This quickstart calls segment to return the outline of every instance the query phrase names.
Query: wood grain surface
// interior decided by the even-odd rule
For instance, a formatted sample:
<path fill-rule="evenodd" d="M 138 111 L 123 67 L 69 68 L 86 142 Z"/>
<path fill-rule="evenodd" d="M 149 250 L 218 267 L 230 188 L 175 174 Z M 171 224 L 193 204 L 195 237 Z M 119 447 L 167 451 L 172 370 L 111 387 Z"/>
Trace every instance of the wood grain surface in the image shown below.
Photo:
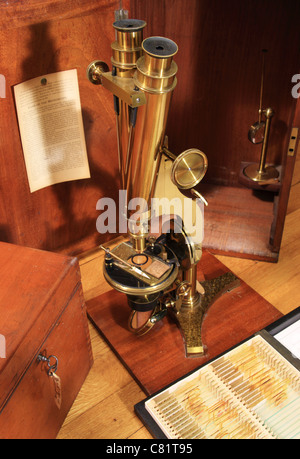
<path fill-rule="evenodd" d="M 216 356 L 229 349 L 281 317 L 280 312 L 244 282 L 240 280 L 239 284 L 231 290 L 225 292 L 212 302 L 204 318 L 201 331 L 203 344 L 206 350 L 203 356 L 186 359 L 183 340 L 180 330 L 173 318 L 169 315 L 157 324 L 150 332 L 138 338 L 128 330 L 127 326 L 130 313 L 126 297 L 113 289 L 87 302 L 88 316 L 119 357 L 122 362 L 147 395 L 151 395 Z M 198 267 L 198 280 L 210 281 L 228 272 L 228 268 L 208 252 L 204 251 Z"/>
<path fill-rule="evenodd" d="M 108 290 L 101 271 L 103 255 L 92 248 L 112 238 L 110 234 L 100 235 L 95 230 L 97 200 L 106 195 L 117 200 L 119 187 L 117 168 L 115 121 L 111 94 L 93 86 L 86 80 L 86 68 L 91 61 L 98 58 L 110 63 L 114 12 L 119 6 L 119 0 L 90 0 L 66 2 L 62 0 L 29 0 L 25 3 L 19 0 L 14 2 L 2 2 L 0 6 L 0 52 L 1 72 L 6 78 L 7 97 L 0 100 L 0 215 L 0 239 L 22 245 L 73 254 L 85 253 L 79 258 L 86 301 Z M 123 0 L 123 6 L 131 9 L 130 15 L 148 21 L 144 36 L 165 35 L 178 43 L 179 51 L 175 59 L 179 67 L 178 84 L 174 93 L 167 130 L 170 150 L 177 154 L 191 147 L 199 148 L 207 154 L 210 162 L 205 184 L 239 188 L 238 178 L 242 161 L 258 161 L 261 147 L 249 144 L 247 135 L 250 125 L 257 120 L 261 65 L 261 49 L 267 48 L 265 104 L 275 109 L 267 161 L 289 166 L 279 212 L 278 231 L 273 232 L 275 248 L 281 247 L 278 263 L 272 263 L 219 255 L 218 259 L 283 314 L 300 305 L 299 273 L 300 251 L 300 174 L 299 159 L 293 174 L 293 158 L 286 162 L 288 139 L 295 115 L 296 100 L 291 97 L 291 77 L 299 72 L 300 2 L 296 0 L 244 0 L 213 1 L 185 0 Z M 49 73 L 77 67 L 88 154 L 92 173 L 91 179 L 55 185 L 31 194 L 28 185 L 13 96 L 13 86 L 28 79 Z M 108 346 L 90 323 L 95 363 L 57 438 L 151 438 L 133 411 L 133 405 L 146 396 Z M 223 244 L 236 228 L 233 223 L 217 239 Z M 264 218 L 271 219 L 270 208 Z M 240 247 L 245 242 L 240 234 Z M 292 177 L 291 194 L 289 181 Z"/>
<path fill-rule="evenodd" d="M 94 327 L 90 324 L 90 329 L 95 362 L 58 436 L 61 439 L 83 438 L 123 439 L 151 439 L 152 437 L 134 413 L 134 405 L 145 398 L 145 394 Z M 300 305 L 300 274 L 299 270 L 300 254 L 300 157 L 296 163 L 288 207 L 288 211 L 283 235 L 282 248 L 278 263 L 270 263 L 245 259 L 222 256 L 216 257 L 225 265 L 283 314 L 286 314 Z M 99 251 L 88 252 L 80 261 L 83 285 L 86 301 L 103 293 L 109 288 L 104 281 L 101 268 L 103 257 Z"/>
<path fill-rule="evenodd" d="M 0 35 L 1 43 L 0 54 L 1 72 L 6 78 L 6 99 L 1 99 L 0 122 L 0 168 L 1 172 L 0 191 L 2 197 L 0 206 L 1 214 L 0 240 L 41 249 L 67 252 L 69 254 L 79 253 L 96 245 L 99 239 L 106 240 L 109 235 L 99 235 L 95 229 L 96 221 L 99 213 L 96 209 L 97 200 L 104 196 L 109 196 L 117 200 L 118 194 L 118 172 L 117 147 L 115 131 L 115 117 L 111 93 L 91 84 L 86 77 L 86 70 L 90 62 L 98 58 L 110 63 L 111 53 L 111 44 L 114 40 L 114 12 L 119 6 L 119 0 L 101 1 L 91 0 L 66 2 L 61 0 L 51 0 L 43 1 L 31 0 L 27 2 L 0 2 Z M 84 128 L 89 162 L 92 178 L 62 183 L 30 193 L 14 103 L 13 86 L 22 82 L 50 73 L 76 68 L 77 70 Z"/>
<path fill-rule="evenodd" d="M 55 438 L 83 383 L 92 363 L 92 357 L 78 263 L 77 259 L 53 253 L 0 242 L 0 256 L 1 260 L 0 273 L 0 331 L 5 338 L 6 358 L 0 358 L 0 439 Z M 60 410 L 56 405 L 53 379 L 47 375 L 48 365 L 37 361 L 38 354 L 57 356 L 59 364 L 57 374 L 61 382 Z"/>
<path fill-rule="evenodd" d="M 0 71 L 6 78 L 6 98 L 0 100 L 0 171 L 1 213 L 0 240 L 27 246 L 73 254 L 81 253 L 111 238 L 111 234 L 99 234 L 94 228 L 99 213 L 95 206 L 99 199 L 107 196 L 118 201 L 119 184 L 115 119 L 111 94 L 103 88 L 93 86 L 86 78 L 86 68 L 92 60 L 100 59 L 110 64 L 111 44 L 114 40 L 114 12 L 120 5 L 119 0 L 90 0 L 66 2 L 62 0 L 17 0 L 13 2 L 1 2 L 0 9 Z M 261 50 L 267 48 L 264 106 L 271 106 L 275 110 L 268 152 L 268 161 L 285 166 L 288 140 L 293 122 L 296 100 L 291 95 L 291 77 L 299 71 L 298 57 L 300 32 L 298 21 L 300 4 L 298 0 L 265 0 L 261 3 L 257 0 L 213 0 L 209 2 L 202 0 L 123 0 L 123 7 L 130 10 L 130 16 L 146 20 L 145 36 L 157 35 L 171 38 L 178 44 L 179 50 L 175 59 L 178 65 L 178 83 L 174 93 L 167 129 L 170 150 L 176 155 L 191 147 L 202 149 L 208 156 L 209 166 L 205 182 L 219 186 L 240 187 L 239 178 L 241 161 L 258 161 L 262 147 L 249 143 L 247 136 L 250 125 L 257 120 L 259 99 L 261 64 Z M 28 185 L 13 96 L 14 85 L 44 74 L 77 68 L 91 179 L 62 183 L 31 193 Z M 275 222 L 274 246 L 277 252 L 280 244 L 293 163 L 286 174 L 278 208 L 281 213 Z M 209 240 L 222 253 L 228 232 L 224 232 Z M 242 253 L 241 244 L 236 246 L 228 239 L 228 253 Z M 264 237 L 269 240 L 271 227 Z M 258 259 L 262 251 L 258 243 Z M 243 206 L 247 211 L 247 199 Z"/>

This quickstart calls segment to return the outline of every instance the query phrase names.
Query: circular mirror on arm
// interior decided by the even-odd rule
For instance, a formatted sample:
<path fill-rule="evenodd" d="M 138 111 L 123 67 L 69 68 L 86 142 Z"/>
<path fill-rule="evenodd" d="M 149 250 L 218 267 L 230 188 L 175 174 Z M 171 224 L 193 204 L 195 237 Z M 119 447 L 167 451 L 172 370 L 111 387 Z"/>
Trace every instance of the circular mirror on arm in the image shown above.
<path fill-rule="evenodd" d="M 258 144 L 262 143 L 264 139 L 265 129 L 265 122 L 255 122 L 250 128 L 248 134 L 248 139 L 254 144 Z"/>
<path fill-rule="evenodd" d="M 178 156 L 174 161 L 172 168 L 171 175 L 172 182 L 180 189 L 190 189 L 196 186 L 203 178 L 206 172 L 208 166 L 208 162 L 207 158 L 205 154 L 199 150 L 194 148 L 185 151 Z"/>

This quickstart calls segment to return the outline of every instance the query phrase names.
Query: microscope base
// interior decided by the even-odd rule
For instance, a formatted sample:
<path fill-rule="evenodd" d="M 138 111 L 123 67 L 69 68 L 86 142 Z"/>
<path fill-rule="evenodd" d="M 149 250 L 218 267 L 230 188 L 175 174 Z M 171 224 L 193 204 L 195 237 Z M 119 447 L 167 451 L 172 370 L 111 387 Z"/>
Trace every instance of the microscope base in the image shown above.
<path fill-rule="evenodd" d="M 174 318 L 177 322 L 182 333 L 185 346 L 186 357 L 199 357 L 205 354 L 206 348 L 202 341 L 202 325 L 209 307 L 222 295 L 236 288 L 240 283 L 239 279 L 231 272 L 228 272 L 216 278 L 201 282 L 201 284 L 204 289 L 205 293 L 202 297 L 199 306 L 194 308 L 182 308 L 177 314 L 173 313 Z"/>
<path fill-rule="evenodd" d="M 130 310 L 125 295 L 114 290 L 110 290 L 86 302 L 88 317 L 147 395 L 152 394 L 244 340 L 282 316 L 280 312 L 244 282 L 239 279 L 239 285 L 232 290 L 226 288 L 212 303 L 203 317 L 201 335 L 204 347 L 204 354 L 200 356 L 196 354 L 193 358 L 187 358 L 181 331 L 176 322 L 169 314 L 162 320 L 157 323 L 150 332 L 142 336 L 137 336 L 130 332 L 127 327 Z M 219 278 L 231 271 L 208 252 L 204 251 L 198 267 L 197 278 L 201 284 Z M 216 286 L 213 281 L 211 287 Z"/>

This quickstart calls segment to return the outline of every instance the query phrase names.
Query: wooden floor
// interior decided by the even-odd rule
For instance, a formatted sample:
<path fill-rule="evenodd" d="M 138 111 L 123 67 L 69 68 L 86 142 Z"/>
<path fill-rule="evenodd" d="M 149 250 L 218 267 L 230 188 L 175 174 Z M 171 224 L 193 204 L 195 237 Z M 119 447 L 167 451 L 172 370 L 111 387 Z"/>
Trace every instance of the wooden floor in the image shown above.
<path fill-rule="evenodd" d="M 90 323 L 90 330 L 94 359 L 94 364 L 58 435 L 58 439 L 151 439 L 151 436 L 135 414 L 133 408 L 135 404 L 145 398 L 145 395 L 95 329 Z M 298 155 L 294 174 L 279 261 L 275 264 L 220 256 L 216 257 L 284 314 L 300 306 L 300 159 Z M 88 254 L 80 260 L 83 287 L 86 300 L 94 297 L 105 291 L 107 287 L 102 275 L 101 266 L 102 254 L 95 251 Z"/>

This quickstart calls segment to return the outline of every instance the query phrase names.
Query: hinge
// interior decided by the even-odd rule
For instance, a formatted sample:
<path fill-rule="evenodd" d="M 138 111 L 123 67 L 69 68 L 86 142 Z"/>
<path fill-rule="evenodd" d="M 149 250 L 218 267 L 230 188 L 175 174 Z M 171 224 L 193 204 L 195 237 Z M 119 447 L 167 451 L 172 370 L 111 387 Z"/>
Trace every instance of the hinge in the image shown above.
<path fill-rule="evenodd" d="M 298 136 L 298 129 L 297 127 L 293 127 L 292 130 L 289 143 L 288 150 L 288 156 L 294 156 L 295 152 L 296 144 Z"/>

